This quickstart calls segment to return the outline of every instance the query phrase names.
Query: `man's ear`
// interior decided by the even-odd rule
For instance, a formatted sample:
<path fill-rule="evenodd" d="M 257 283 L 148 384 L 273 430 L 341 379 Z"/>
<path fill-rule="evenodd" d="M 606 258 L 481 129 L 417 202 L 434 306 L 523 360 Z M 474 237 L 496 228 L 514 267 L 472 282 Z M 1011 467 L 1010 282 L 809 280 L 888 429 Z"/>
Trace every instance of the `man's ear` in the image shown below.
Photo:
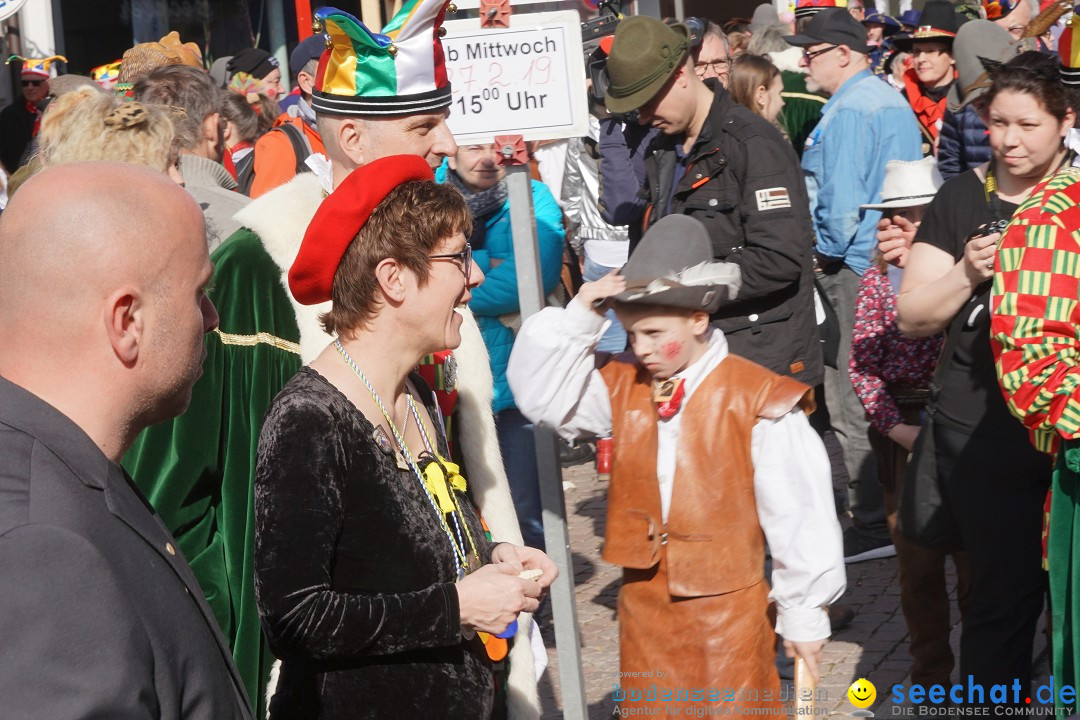
<path fill-rule="evenodd" d="M 357 168 L 366 164 L 364 149 L 366 139 L 365 135 L 368 131 L 366 124 L 361 119 L 346 117 L 338 123 L 336 129 L 338 147 Z"/>
<path fill-rule="evenodd" d="M 407 291 L 407 280 L 405 276 L 405 269 L 396 259 L 388 258 L 381 261 L 375 268 L 375 275 L 382 293 L 390 304 L 399 304 L 404 301 Z"/>
<path fill-rule="evenodd" d="M 312 75 L 304 71 L 300 71 L 297 76 L 297 84 L 300 88 L 303 95 L 312 96 L 315 79 Z"/>
<path fill-rule="evenodd" d="M 139 352 L 145 336 L 145 306 L 137 290 L 129 287 L 116 290 L 106 298 L 104 309 L 106 332 L 114 352 L 119 360 L 128 368 L 133 367 L 138 360 Z"/>

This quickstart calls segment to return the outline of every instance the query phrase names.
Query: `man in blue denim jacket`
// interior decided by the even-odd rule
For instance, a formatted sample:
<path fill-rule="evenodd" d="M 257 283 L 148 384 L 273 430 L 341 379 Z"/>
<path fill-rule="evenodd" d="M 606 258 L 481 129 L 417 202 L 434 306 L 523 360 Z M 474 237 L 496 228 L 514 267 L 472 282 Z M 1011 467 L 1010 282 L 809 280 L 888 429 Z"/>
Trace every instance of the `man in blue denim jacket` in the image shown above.
<path fill-rule="evenodd" d="M 844 534 L 845 559 L 851 563 L 895 554 L 886 526 L 882 492 L 867 434 L 868 424 L 847 372 L 853 326 L 855 298 L 860 277 L 870 264 L 876 247 L 876 227 L 881 211 L 860 209 L 860 205 L 878 203 L 888 160 L 914 161 L 921 158 L 920 137 L 915 117 L 905 98 L 873 75 L 869 69 L 865 29 L 844 9 L 825 9 L 818 13 L 800 35 L 786 37 L 787 42 L 804 48 L 803 63 L 809 75 L 831 98 L 823 107 L 821 120 L 808 139 L 802 160 L 807 186 L 814 232 L 819 286 L 837 314 L 840 336 L 837 367 L 825 367 L 825 393 L 833 430 L 841 443 L 849 476 L 849 498 L 855 525 Z"/>

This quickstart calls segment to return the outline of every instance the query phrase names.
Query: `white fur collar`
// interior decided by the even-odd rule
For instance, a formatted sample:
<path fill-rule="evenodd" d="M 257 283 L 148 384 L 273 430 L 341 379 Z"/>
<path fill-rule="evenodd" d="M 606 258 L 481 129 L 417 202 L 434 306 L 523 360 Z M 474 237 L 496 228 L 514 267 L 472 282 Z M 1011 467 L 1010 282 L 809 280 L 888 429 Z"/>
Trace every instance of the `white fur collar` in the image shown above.
<path fill-rule="evenodd" d="M 773 63 L 779 70 L 784 71 L 796 72 L 802 74 L 806 74 L 806 69 L 800 66 L 803 50 L 798 47 L 791 47 L 782 51 L 776 51 L 768 53 L 769 57 Z"/>
<path fill-rule="evenodd" d="M 329 302 L 313 306 L 303 305 L 295 301 L 288 287 L 288 272 L 298 253 L 303 237 L 325 194 L 317 177 L 312 173 L 302 173 L 287 183 L 259 197 L 235 216 L 236 220 L 259 236 L 267 252 L 281 271 L 281 282 L 287 293 L 294 310 L 300 333 L 301 357 L 303 363 L 310 363 L 331 340 L 323 331 L 318 319 L 319 315 L 329 309 Z"/>

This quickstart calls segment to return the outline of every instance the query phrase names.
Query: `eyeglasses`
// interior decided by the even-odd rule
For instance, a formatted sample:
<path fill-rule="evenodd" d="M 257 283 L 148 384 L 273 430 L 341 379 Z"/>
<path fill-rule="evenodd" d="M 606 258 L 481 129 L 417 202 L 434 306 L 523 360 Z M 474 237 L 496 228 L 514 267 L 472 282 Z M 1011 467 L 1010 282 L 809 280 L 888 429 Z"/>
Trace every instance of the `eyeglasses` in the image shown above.
<path fill-rule="evenodd" d="M 436 260 L 456 260 L 462 263 L 462 268 L 465 278 L 465 283 L 468 287 L 471 273 L 472 261 L 472 251 L 471 244 L 466 243 L 463 251 L 457 253 L 428 255 L 429 259 Z"/>
<path fill-rule="evenodd" d="M 37 87 L 43 84 L 44 80 L 21 80 L 21 87 Z"/>
<path fill-rule="evenodd" d="M 695 63 L 695 71 L 698 76 L 703 77 L 708 71 L 711 67 L 715 74 L 719 76 L 728 73 L 731 65 L 731 60 L 726 58 L 716 60 L 707 62 L 699 62 Z"/>
<path fill-rule="evenodd" d="M 803 59 L 808 64 L 816 57 L 839 47 L 839 45 L 832 45 L 812 52 L 805 50 L 803 52 Z"/>

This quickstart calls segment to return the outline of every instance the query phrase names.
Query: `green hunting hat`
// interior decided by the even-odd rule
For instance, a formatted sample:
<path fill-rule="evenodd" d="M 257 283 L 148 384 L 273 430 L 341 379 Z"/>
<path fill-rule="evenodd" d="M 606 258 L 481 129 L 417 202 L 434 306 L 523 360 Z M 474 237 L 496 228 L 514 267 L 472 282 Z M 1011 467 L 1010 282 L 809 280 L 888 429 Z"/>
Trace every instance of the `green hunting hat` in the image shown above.
<path fill-rule="evenodd" d="M 689 47 L 688 33 L 683 25 L 669 26 L 660 20 L 646 16 L 632 16 L 618 24 L 607 63 L 610 84 L 605 96 L 605 103 L 611 113 L 627 113 L 647 103 L 657 94 L 685 60 Z"/>

